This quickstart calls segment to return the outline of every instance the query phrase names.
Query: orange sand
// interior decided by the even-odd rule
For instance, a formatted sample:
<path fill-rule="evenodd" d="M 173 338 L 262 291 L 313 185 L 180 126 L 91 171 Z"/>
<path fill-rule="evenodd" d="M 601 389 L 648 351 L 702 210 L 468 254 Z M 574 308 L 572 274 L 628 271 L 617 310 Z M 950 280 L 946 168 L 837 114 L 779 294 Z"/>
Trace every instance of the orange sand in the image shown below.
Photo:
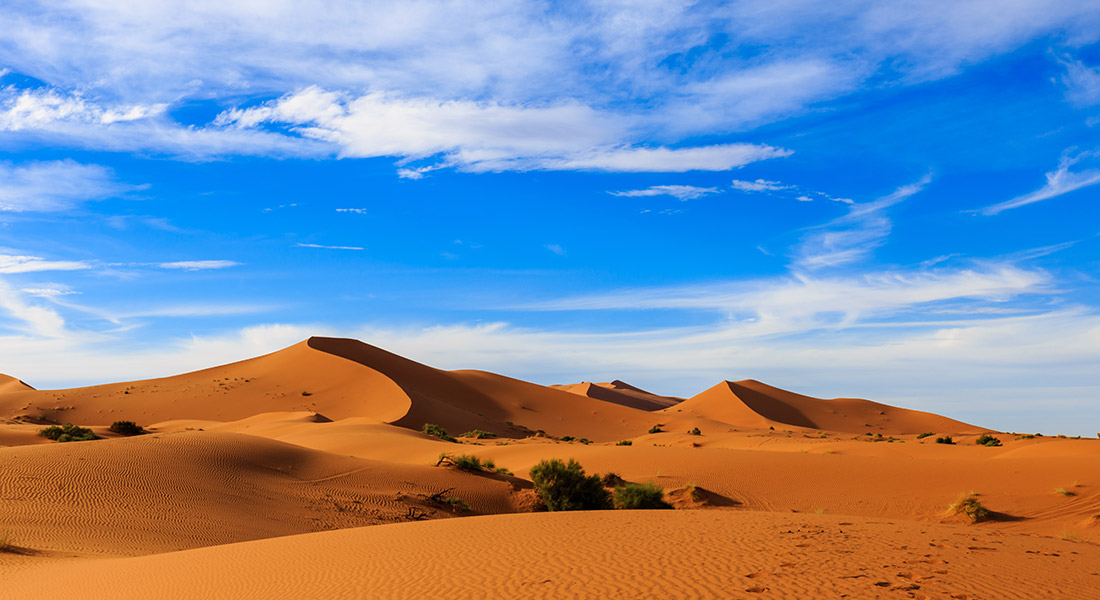
<path fill-rule="evenodd" d="M 1036 598 L 1053 589 L 1060 598 L 1095 598 L 1100 569 L 1100 441 L 996 434 L 1003 447 L 975 447 L 976 436 L 989 430 L 936 415 L 855 399 L 819 400 L 752 381 L 723 382 L 687 400 L 651 394 L 620 381 L 545 387 L 485 372 L 437 370 L 353 340 L 313 338 L 271 355 L 173 377 L 65 390 L 36 390 L 13 378 L 0 378 L 0 544 L 0 569 L 10 598 L 45 597 L 58 589 L 81 589 L 84 597 L 411 597 L 776 597 Z M 576 457 L 590 472 L 615 472 L 627 481 L 659 483 L 679 510 L 527 514 L 537 506 L 526 473 L 539 459 Z M 944 511 L 960 492 L 975 492 L 996 518 L 976 525 Z M 58 444 L 37 435 L 45 423 L 89 425 L 104 440 Z M 512 476 L 435 466 L 441 453 L 471 453 L 516 473 Z M 419 432 L 425 422 L 440 424 L 453 435 L 480 428 L 498 437 L 453 444 Z M 122 439 L 106 427 L 124 418 L 149 428 L 150 435 Z M 934 437 L 950 434 L 958 445 L 935 444 Z"/>

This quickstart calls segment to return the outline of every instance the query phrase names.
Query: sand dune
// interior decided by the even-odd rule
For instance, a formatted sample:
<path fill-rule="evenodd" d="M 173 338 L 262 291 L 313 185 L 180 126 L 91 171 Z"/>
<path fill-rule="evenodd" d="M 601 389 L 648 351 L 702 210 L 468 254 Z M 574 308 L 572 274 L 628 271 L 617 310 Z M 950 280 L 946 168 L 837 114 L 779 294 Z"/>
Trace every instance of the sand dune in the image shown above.
<path fill-rule="evenodd" d="M 159 598 L 550 598 L 871 598 L 1057 598 L 1094 600 L 1100 576 L 1100 547 L 1084 543 L 945 526 L 819 515 L 793 515 L 702 510 L 591 512 L 507 515 L 372 527 L 294 536 L 139 558 L 30 566 L 5 578 L 5 590 L 21 598 L 53 598 L 57 589 L 89 590 L 94 597 L 145 598 L 153 589 Z"/>
<path fill-rule="evenodd" d="M 675 406 L 664 410 L 667 414 L 683 412 L 743 427 L 769 428 L 779 426 L 852 433 L 917 434 L 925 432 L 978 433 L 985 429 L 933 414 L 890 406 L 866 400 L 849 398 L 825 400 L 800 395 L 753 380 L 735 382 L 725 381 Z"/>
<path fill-rule="evenodd" d="M 1001 447 L 975 445 L 984 429 L 945 417 L 857 399 L 821 400 L 749 380 L 721 383 L 686 400 L 654 395 L 620 381 L 547 387 L 483 371 L 441 371 L 354 340 L 315 337 L 279 352 L 206 370 L 158 379 L 63 390 L 35 390 L 13 377 L 0 378 L 0 573 L 5 574 L 5 593 L 28 599 L 76 586 L 88 597 L 228 597 L 623 597 L 827 597 L 1042 598 L 1035 568 L 1066 598 L 1094 598 L 1100 516 L 1100 440 L 1000 435 Z M 680 511 L 526 514 L 538 508 L 527 472 L 546 458 L 577 459 L 591 473 L 614 473 L 627 482 L 656 482 Z M 90 427 L 103 440 L 58 444 L 37 435 L 43 424 L 66 422 Z M 974 492 L 995 517 L 978 525 L 944 511 L 961 492 Z M 442 454 L 471 454 L 516 474 L 469 472 L 437 464 Z M 419 431 L 425 422 L 439 424 L 455 435 L 478 429 L 495 435 L 453 444 Z M 108 430 L 110 422 L 136 420 L 151 433 L 126 439 Z M 954 444 L 939 444 L 924 432 L 953 436 Z"/>
<path fill-rule="evenodd" d="M 669 407 L 682 401 L 683 399 L 656 395 L 618 380 L 612 382 L 600 383 L 585 382 L 566 385 L 555 385 L 550 387 L 572 393 L 645 411 L 654 411 Z"/>

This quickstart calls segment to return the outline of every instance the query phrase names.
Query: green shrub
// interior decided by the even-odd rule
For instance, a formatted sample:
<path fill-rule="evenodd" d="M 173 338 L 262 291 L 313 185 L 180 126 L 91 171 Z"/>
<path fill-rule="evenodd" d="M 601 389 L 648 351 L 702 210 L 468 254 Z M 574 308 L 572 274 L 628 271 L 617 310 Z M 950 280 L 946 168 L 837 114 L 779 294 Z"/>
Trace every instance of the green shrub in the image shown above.
<path fill-rule="evenodd" d="M 975 494 L 971 493 L 965 493 L 960 495 L 958 499 L 948 507 L 948 513 L 956 515 L 962 514 L 968 517 L 971 521 L 976 522 L 982 521 L 990 516 L 990 511 L 979 502 Z"/>
<path fill-rule="evenodd" d="M 663 431 L 660 427 L 660 425 L 655 425 L 647 432 L 650 434 L 654 434 L 663 432 Z"/>
<path fill-rule="evenodd" d="M 70 423 L 67 423 L 60 427 L 54 425 L 40 431 L 40 435 L 49 439 L 59 442 L 86 441 L 100 439 L 90 429 L 76 426 Z"/>
<path fill-rule="evenodd" d="M 446 432 L 443 428 L 435 424 L 425 423 L 422 428 L 422 432 L 426 434 L 431 435 L 449 442 L 456 442 L 457 440 Z"/>
<path fill-rule="evenodd" d="M 628 483 L 615 489 L 614 496 L 614 503 L 617 508 L 624 509 L 670 509 L 674 507 L 663 500 L 664 493 L 662 488 L 652 483 L 639 484 L 633 483 Z"/>
<path fill-rule="evenodd" d="M 577 439 L 572 436 L 568 435 L 560 437 L 561 441 L 567 442 L 571 442 Z"/>
<path fill-rule="evenodd" d="M 588 438 L 580 438 L 578 441 L 584 445 L 588 445 L 592 443 Z"/>
<path fill-rule="evenodd" d="M 622 440 L 618 442 L 617 441 L 616 446 L 632 446 L 632 440 Z"/>
<path fill-rule="evenodd" d="M 126 436 L 132 436 L 145 434 L 146 432 L 143 428 L 132 421 L 116 421 L 109 427 L 109 431 Z"/>
<path fill-rule="evenodd" d="M 488 464 L 483 462 L 476 456 L 464 454 L 460 454 L 452 457 L 450 457 L 455 467 L 468 471 L 480 471 L 489 468 Z"/>
<path fill-rule="evenodd" d="M 446 496 L 442 501 L 457 510 L 466 511 L 471 511 L 471 506 L 467 502 L 460 498 L 453 496 Z"/>
<path fill-rule="evenodd" d="M 932 432 L 926 432 L 918 435 L 917 434 L 917 439 L 922 439 L 934 435 L 934 433 Z"/>
<path fill-rule="evenodd" d="M 501 475 L 514 476 L 513 472 L 505 467 L 496 467 L 493 472 Z"/>
<path fill-rule="evenodd" d="M 558 459 L 542 460 L 529 471 L 537 494 L 549 511 L 586 510 L 606 509 L 611 507 L 611 495 L 602 485 L 599 475 L 588 476 L 579 463 L 572 459 L 565 463 Z"/>
<path fill-rule="evenodd" d="M 461 437 L 466 437 L 478 439 L 487 439 L 497 437 L 494 433 L 478 429 L 476 429 L 468 432 L 463 433 Z"/>
<path fill-rule="evenodd" d="M 975 442 L 975 444 L 980 445 L 991 447 L 1001 446 L 1002 445 L 1001 441 L 997 438 L 989 434 L 982 434 Z"/>
<path fill-rule="evenodd" d="M 701 434 L 701 430 L 697 427 L 694 428 L 688 432 L 691 435 L 696 436 L 700 436 Z"/>
<path fill-rule="evenodd" d="M 954 442 L 951 436 L 944 436 L 942 437 L 938 437 L 935 439 L 935 443 L 940 444 L 944 444 L 953 445 Z"/>

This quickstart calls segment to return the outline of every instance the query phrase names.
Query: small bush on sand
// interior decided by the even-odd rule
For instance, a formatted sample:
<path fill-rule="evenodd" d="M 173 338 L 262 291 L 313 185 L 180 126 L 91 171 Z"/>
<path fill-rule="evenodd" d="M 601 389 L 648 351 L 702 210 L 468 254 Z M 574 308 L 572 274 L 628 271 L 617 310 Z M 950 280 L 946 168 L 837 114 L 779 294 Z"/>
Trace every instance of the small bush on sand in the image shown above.
<path fill-rule="evenodd" d="M 618 442 L 617 441 L 616 446 L 632 446 L 632 440 L 622 440 Z"/>
<path fill-rule="evenodd" d="M 464 454 L 460 454 L 452 457 L 450 457 L 455 467 L 468 471 L 481 471 L 488 467 L 488 464 L 483 464 L 482 462 L 477 456 Z"/>
<path fill-rule="evenodd" d="M 567 442 L 571 442 L 575 440 L 576 438 L 572 436 L 568 435 L 560 437 L 561 441 Z"/>
<path fill-rule="evenodd" d="M 579 463 L 572 459 L 565 463 L 558 459 L 542 460 L 529 471 L 536 492 L 549 511 L 586 510 L 606 509 L 611 507 L 611 498 L 609 493 L 602 485 L 599 475 L 588 476 Z"/>
<path fill-rule="evenodd" d="M 951 436 L 945 436 L 941 437 L 937 437 L 935 440 L 935 443 L 940 444 L 954 445 L 954 442 Z"/>
<path fill-rule="evenodd" d="M 51 426 L 40 431 L 40 435 L 49 439 L 59 442 L 86 441 L 100 439 L 90 429 L 76 426 L 70 423 L 67 423 L 60 427 L 56 426 Z"/>
<path fill-rule="evenodd" d="M 655 425 L 649 429 L 648 433 L 650 434 L 654 434 L 663 432 L 663 431 L 660 427 L 660 425 Z"/>
<path fill-rule="evenodd" d="M 1060 488 L 1053 489 L 1053 493 L 1065 496 L 1074 496 L 1076 493 L 1066 488 Z"/>
<path fill-rule="evenodd" d="M 435 424 L 425 423 L 422 428 L 422 432 L 444 440 L 450 442 L 456 442 L 457 440 L 446 432 L 443 428 Z"/>
<path fill-rule="evenodd" d="M 934 435 L 934 433 L 932 432 L 926 432 L 918 435 L 917 434 L 917 439 L 922 439 Z"/>
<path fill-rule="evenodd" d="M 979 502 L 976 495 L 972 493 L 962 493 L 948 508 L 948 514 L 957 515 L 961 514 L 967 516 L 971 521 L 976 522 L 982 521 L 990 516 L 990 511 Z"/>
<path fill-rule="evenodd" d="M 1002 445 L 1001 441 L 997 438 L 989 434 L 982 434 L 975 442 L 975 444 L 980 445 L 991 447 L 1001 446 Z"/>
<path fill-rule="evenodd" d="M 477 429 L 463 433 L 461 437 L 465 437 L 479 439 L 487 439 L 497 437 L 494 433 L 478 429 Z"/>
<path fill-rule="evenodd" d="M 697 427 L 694 428 L 688 432 L 691 435 L 696 436 L 700 436 L 701 434 L 701 430 Z"/>
<path fill-rule="evenodd" d="M 471 506 L 467 502 L 460 498 L 453 496 L 446 496 L 442 501 L 457 510 L 462 511 L 471 511 Z"/>
<path fill-rule="evenodd" d="M 670 509 L 674 507 L 663 499 L 664 493 L 662 488 L 652 483 L 639 484 L 629 483 L 615 489 L 614 496 L 614 503 L 617 509 Z"/>
<path fill-rule="evenodd" d="M 604 487 L 616 488 L 623 485 L 627 482 L 623 478 L 616 473 L 612 472 L 607 472 L 601 476 L 601 482 Z"/>
<path fill-rule="evenodd" d="M 145 434 L 146 432 L 143 428 L 132 421 L 116 421 L 109 427 L 109 431 L 126 436 L 132 436 Z"/>

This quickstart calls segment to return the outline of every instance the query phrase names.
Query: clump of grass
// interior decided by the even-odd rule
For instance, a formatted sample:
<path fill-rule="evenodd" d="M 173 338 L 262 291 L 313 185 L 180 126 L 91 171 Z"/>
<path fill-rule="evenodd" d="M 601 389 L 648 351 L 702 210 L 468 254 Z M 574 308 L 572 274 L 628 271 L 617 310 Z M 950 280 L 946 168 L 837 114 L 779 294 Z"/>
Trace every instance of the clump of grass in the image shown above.
<path fill-rule="evenodd" d="M 944 436 L 935 438 L 935 443 L 940 444 L 954 445 L 954 442 L 951 436 Z"/>
<path fill-rule="evenodd" d="M 990 447 L 994 447 L 1002 445 L 1001 441 L 997 438 L 989 434 L 983 434 L 979 436 L 975 442 L 975 444 Z"/>
<path fill-rule="evenodd" d="M 1072 496 L 1076 495 L 1076 493 L 1064 487 L 1060 487 L 1053 490 L 1053 493 L 1058 494 L 1064 496 Z"/>
<path fill-rule="evenodd" d="M 577 439 L 575 437 L 570 435 L 560 437 L 561 441 L 567 442 L 571 442 Z"/>
<path fill-rule="evenodd" d="M 966 516 L 973 522 L 979 522 L 986 519 L 990 516 L 990 511 L 977 499 L 977 495 L 973 493 L 963 493 L 947 509 L 949 514 L 957 515 L 961 514 Z"/>
<path fill-rule="evenodd" d="M 479 439 L 487 439 L 496 437 L 496 434 L 491 432 L 478 429 L 476 429 L 462 434 L 461 437 L 465 437 Z"/>
<path fill-rule="evenodd" d="M 495 464 L 489 460 L 482 462 L 480 458 L 474 455 L 460 454 L 450 458 L 456 468 L 468 471 L 478 471 L 491 469 L 495 468 Z"/>
<path fill-rule="evenodd" d="M 497 474 L 509 476 L 513 476 L 514 474 L 513 472 L 505 467 L 497 467 L 492 471 Z"/>
<path fill-rule="evenodd" d="M 447 433 L 445 429 L 438 425 L 430 423 L 425 423 L 422 428 L 422 432 L 429 435 L 442 439 L 449 442 L 458 442 L 455 438 Z"/>
<path fill-rule="evenodd" d="M 632 440 L 622 440 L 618 442 L 617 441 L 616 446 L 632 446 Z"/>
<path fill-rule="evenodd" d="M 663 432 L 663 431 L 660 427 L 660 425 L 653 425 L 648 431 L 649 434 L 654 434 Z"/>
<path fill-rule="evenodd" d="M 49 439 L 60 442 L 86 441 L 100 439 L 90 429 L 76 426 L 71 423 L 67 423 L 60 427 L 55 425 L 46 428 L 40 431 L 40 435 Z"/>
<path fill-rule="evenodd" d="M 935 435 L 934 432 L 927 432 L 919 434 L 918 434 L 916 439 L 921 439 Z"/>
<path fill-rule="evenodd" d="M 581 438 L 577 441 L 585 445 L 588 445 L 592 443 L 588 438 Z"/>
<path fill-rule="evenodd" d="M 1014 440 L 1029 439 L 1034 439 L 1036 436 L 1033 434 L 1017 434 Z"/>
<path fill-rule="evenodd" d="M 468 503 L 459 497 L 451 496 L 447 496 L 442 499 L 442 501 L 457 510 L 464 511 L 470 511 L 471 507 Z"/>
<path fill-rule="evenodd" d="M 701 436 L 701 431 L 698 427 L 694 427 L 691 431 L 687 432 L 691 435 L 696 436 Z"/>
<path fill-rule="evenodd" d="M 141 435 L 146 433 L 142 426 L 137 425 L 134 421 L 116 421 L 109 427 L 109 431 L 120 434 L 120 435 L 129 436 Z"/>
<path fill-rule="evenodd" d="M 672 505 L 664 500 L 664 492 L 662 488 L 652 483 L 639 484 L 633 483 L 628 483 L 615 489 L 614 496 L 614 503 L 617 509 L 672 509 Z"/>

